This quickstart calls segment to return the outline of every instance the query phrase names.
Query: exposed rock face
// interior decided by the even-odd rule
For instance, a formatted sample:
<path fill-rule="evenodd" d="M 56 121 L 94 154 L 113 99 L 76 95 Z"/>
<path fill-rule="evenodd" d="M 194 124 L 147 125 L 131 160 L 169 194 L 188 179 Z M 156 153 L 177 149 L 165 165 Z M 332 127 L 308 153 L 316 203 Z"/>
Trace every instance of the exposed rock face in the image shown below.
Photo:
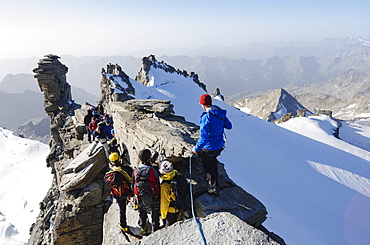
<path fill-rule="evenodd" d="M 103 204 L 105 185 L 103 185 L 102 176 L 97 177 L 106 162 L 105 154 L 100 150 L 91 158 L 83 160 L 84 157 L 76 158 L 86 147 L 82 142 L 77 140 L 76 122 L 74 116 L 74 111 L 80 106 L 73 103 L 70 92 L 70 87 L 66 80 L 67 67 L 59 62 L 58 56 L 49 55 L 44 59 L 40 60 L 39 65 L 34 71 L 40 87 L 44 94 L 45 100 L 44 104 L 45 110 L 50 118 L 51 138 L 50 145 L 51 151 L 46 160 L 55 175 L 53 185 L 40 205 L 41 211 L 37 220 L 31 230 L 30 244 L 101 244 L 102 238 Z M 67 176 L 73 171 L 73 176 Z"/>
<path fill-rule="evenodd" d="M 221 93 L 219 88 L 215 88 L 217 89 L 212 93 L 212 97 L 217 97 L 222 101 L 224 101 L 224 97 Z"/>
<path fill-rule="evenodd" d="M 116 64 L 117 65 L 108 64 L 106 69 L 102 69 L 101 93 L 100 98 L 104 105 L 112 101 L 125 101 L 130 99 L 134 99 L 135 90 L 127 74 L 122 70 L 120 66 Z"/>
<path fill-rule="evenodd" d="M 236 107 L 253 115 L 264 119 L 272 122 L 275 120 L 280 119 L 283 115 L 288 113 L 292 113 L 292 116 L 297 116 L 299 109 L 305 109 L 296 99 L 283 89 L 278 89 L 273 91 L 266 95 L 254 98 L 247 98 L 231 103 Z M 307 115 L 312 114 L 311 112 L 307 111 Z"/>
<path fill-rule="evenodd" d="M 72 100 L 71 91 L 70 85 L 66 81 L 66 73 L 68 72 L 68 68 L 64 65 L 60 63 L 58 59 L 60 57 L 53 55 L 48 55 L 38 63 L 38 67 L 33 70 L 35 74 L 36 72 L 35 78 L 37 78 L 40 89 L 44 94 L 44 108 L 47 113 L 52 112 L 56 112 L 62 108 L 69 108 L 68 102 Z"/>
<path fill-rule="evenodd" d="M 207 216 L 207 217 L 198 219 L 200 223 L 207 244 L 235 244 L 258 245 L 271 245 L 286 244 L 280 239 L 276 239 L 276 241 L 271 238 L 273 234 L 267 234 L 262 231 L 251 226 L 244 222 L 234 215 L 227 212 L 219 212 Z M 139 241 L 136 239 L 131 239 L 132 243 L 136 245 L 143 244 L 149 245 L 164 244 L 202 244 L 203 242 L 198 230 L 192 218 L 182 222 L 178 222 L 171 226 L 157 231 L 155 235 L 148 236 Z M 113 236 L 104 236 L 108 239 L 102 244 L 108 244 L 112 245 L 121 244 L 127 244 L 127 241 L 123 240 L 118 242 L 116 237 L 123 237 L 119 233 Z"/>
<path fill-rule="evenodd" d="M 104 73 L 102 81 L 102 101 L 106 110 L 114 119 L 115 132 L 126 152 L 125 157 L 130 161 L 132 166 L 136 166 L 138 151 L 144 148 L 150 149 L 153 153 L 164 152 L 166 157 L 173 162 L 175 168 L 189 180 L 189 165 L 191 164 L 193 176 L 192 184 L 195 201 L 195 212 L 197 216 L 206 218 L 202 222 L 206 230 L 209 241 L 218 241 L 223 235 L 226 241 L 247 241 L 251 244 L 277 244 L 267 237 L 271 235 L 261 225 L 266 218 L 267 211 L 263 204 L 235 184 L 228 176 L 222 163 L 219 164 L 220 182 L 220 197 L 216 197 L 206 194 L 207 186 L 204 173 L 198 158 L 190 158 L 190 151 L 199 136 L 199 130 L 198 126 L 173 113 L 173 106 L 170 101 L 152 100 L 133 100 L 129 95 L 135 93 L 126 82 L 132 82 L 129 78 L 123 80 L 124 74 L 119 66 L 108 65 L 108 69 Z M 74 103 L 67 103 L 71 98 L 67 96 L 59 96 L 60 101 L 49 100 L 45 102 L 45 106 L 52 123 L 51 153 L 48 157 L 48 163 L 52 167 L 55 177 L 53 184 L 41 205 L 41 212 L 31 231 L 31 237 L 28 244 L 102 244 L 120 244 L 128 242 L 120 234 L 117 226 L 119 214 L 117 204 L 111 205 L 108 211 L 104 216 L 105 201 L 109 191 L 103 180 L 107 165 L 104 149 L 100 148 L 91 156 L 87 155 L 91 147 L 88 143 L 78 140 L 79 134 L 76 130 L 84 114 Z M 153 244 L 148 241 L 167 241 L 165 236 L 169 232 L 174 237 L 182 238 L 183 234 L 181 227 L 190 226 L 196 227 L 190 219 L 151 235 L 139 242 Z M 53 98 L 57 96 L 52 94 L 53 89 L 48 89 L 49 80 L 41 79 L 41 84 L 46 98 Z M 128 224 L 134 227 L 138 227 L 137 223 L 138 213 L 129 207 Z M 54 70 L 57 74 L 64 65 L 60 64 L 57 56 L 47 56 L 46 63 L 51 61 L 60 68 Z M 214 226 L 223 226 L 228 227 L 234 227 L 235 238 L 228 235 L 228 230 L 214 229 Z M 66 80 L 58 80 L 59 90 L 66 87 Z M 35 69 L 37 77 L 41 78 L 43 69 Z M 120 97 L 114 93 L 125 93 L 128 97 Z M 115 87 L 118 78 L 121 88 Z M 250 226 L 260 227 L 263 231 L 254 228 Z M 188 242 L 198 241 L 196 237 Z M 53 104 L 64 105 L 56 108 Z M 194 228 L 191 234 L 195 235 L 196 231 Z M 232 214 L 220 214 L 225 211 Z M 131 241 L 138 240 L 130 236 Z M 38 64 L 42 66 L 43 60 Z"/>

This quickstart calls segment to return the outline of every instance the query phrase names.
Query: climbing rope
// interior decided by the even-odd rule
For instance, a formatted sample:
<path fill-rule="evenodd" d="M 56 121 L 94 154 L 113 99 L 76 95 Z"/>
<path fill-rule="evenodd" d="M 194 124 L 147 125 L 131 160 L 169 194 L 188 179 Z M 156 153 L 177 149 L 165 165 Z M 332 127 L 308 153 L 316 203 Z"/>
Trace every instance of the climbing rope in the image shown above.
<path fill-rule="evenodd" d="M 193 192 L 192 189 L 192 155 L 190 155 L 189 158 L 189 164 L 190 182 L 190 189 L 191 205 L 192 215 L 197 227 L 201 237 L 204 245 L 207 245 L 205 237 L 201 228 L 199 220 L 198 221 L 195 215 L 194 208 Z"/>

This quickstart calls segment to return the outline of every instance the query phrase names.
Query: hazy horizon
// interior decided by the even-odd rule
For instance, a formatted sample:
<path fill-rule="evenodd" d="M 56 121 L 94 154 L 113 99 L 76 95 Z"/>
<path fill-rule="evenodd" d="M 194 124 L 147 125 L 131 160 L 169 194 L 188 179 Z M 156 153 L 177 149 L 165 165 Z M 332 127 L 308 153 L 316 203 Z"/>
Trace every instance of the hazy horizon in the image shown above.
<path fill-rule="evenodd" d="M 100 56 L 123 55 L 129 55 L 142 50 L 167 49 L 198 49 L 209 45 L 232 46 L 255 42 L 266 43 L 281 41 L 315 41 L 327 38 L 366 37 L 370 36 L 367 25 L 370 20 L 367 10 L 370 3 L 364 1 L 340 2 L 331 0 L 322 2 L 316 0 L 308 2 L 286 1 L 265 1 L 261 2 L 247 1 L 197 1 L 193 0 L 184 2 L 176 1 L 149 1 L 145 0 L 140 2 L 107 0 L 103 2 L 92 0 L 70 1 L 54 1 L 38 0 L 32 1 L 20 0 L 0 3 L 0 30 L 4 37 L 0 42 L 0 59 L 11 58 L 40 57 L 50 53 L 61 55 L 85 56 L 94 55 Z"/>

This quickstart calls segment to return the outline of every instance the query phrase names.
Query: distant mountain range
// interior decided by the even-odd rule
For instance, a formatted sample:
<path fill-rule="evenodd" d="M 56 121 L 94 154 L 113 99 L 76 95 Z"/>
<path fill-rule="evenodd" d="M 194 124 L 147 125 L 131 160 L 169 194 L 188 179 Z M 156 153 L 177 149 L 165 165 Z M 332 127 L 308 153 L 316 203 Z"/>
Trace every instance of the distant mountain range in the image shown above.
<path fill-rule="evenodd" d="M 285 86 L 284 89 L 278 89 L 270 92 L 268 91 L 252 94 L 245 94 L 243 99 L 237 100 L 228 100 L 228 103 L 255 116 L 271 121 L 277 119 L 282 116 L 282 112 L 287 113 L 292 112 L 295 116 L 298 109 L 304 108 L 314 113 L 320 110 L 328 110 L 332 111 L 334 117 L 343 120 L 349 120 L 370 117 L 370 75 L 357 70 L 349 70 L 337 77 L 326 81 L 308 83 L 302 86 L 292 85 Z"/>
<path fill-rule="evenodd" d="M 255 43 L 241 46 L 227 47 L 211 46 L 195 51 L 183 51 L 186 55 L 169 56 L 171 50 L 160 50 L 156 53 L 152 51 L 140 56 L 148 55 L 153 52 L 159 61 L 163 60 L 172 65 L 188 71 L 192 71 L 199 75 L 199 80 L 207 85 L 208 92 L 212 93 L 216 88 L 220 88 L 223 95 L 227 97 L 245 91 L 263 91 L 280 88 L 289 84 L 302 85 L 311 82 L 325 81 L 336 77 L 350 69 L 355 69 L 370 74 L 369 41 L 362 38 L 347 38 L 345 39 L 325 39 L 321 41 L 309 43 L 297 42 L 280 42 L 268 44 Z M 98 96 L 100 91 L 99 85 L 101 78 L 100 72 L 108 63 L 119 64 L 130 77 L 135 77 L 141 65 L 141 58 L 136 58 L 132 56 L 120 56 L 100 57 L 96 56 L 76 57 L 69 55 L 61 55 L 62 60 L 69 66 L 68 79 L 71 85 L 85 89 L 90 93 Z M 0 60 L 0 79 L 8 74 L 31 73 L 37 62 L 42 56 L 23 59 L 10 59 Z M 240 99 L 244 97 L 240 96 L 232 99 Z"/>

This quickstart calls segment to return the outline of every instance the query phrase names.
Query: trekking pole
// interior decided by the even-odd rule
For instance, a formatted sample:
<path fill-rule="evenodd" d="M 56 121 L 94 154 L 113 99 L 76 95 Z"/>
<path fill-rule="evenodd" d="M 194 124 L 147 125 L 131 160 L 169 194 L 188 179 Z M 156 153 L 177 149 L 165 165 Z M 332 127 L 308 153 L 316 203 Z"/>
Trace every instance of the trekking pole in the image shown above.
<path fill-rule="evenodd" d="M 192 189 L 192 153 L 189 157 L 189 164 L 190 182 L 190 189 L 191 205 L 192 215 L 197 227 L 204 245 L 207 245 L 205 237 L 201 228 L 200 223 L 197 219 L 195 215 L 194 208 L 193 192 Z"/>

